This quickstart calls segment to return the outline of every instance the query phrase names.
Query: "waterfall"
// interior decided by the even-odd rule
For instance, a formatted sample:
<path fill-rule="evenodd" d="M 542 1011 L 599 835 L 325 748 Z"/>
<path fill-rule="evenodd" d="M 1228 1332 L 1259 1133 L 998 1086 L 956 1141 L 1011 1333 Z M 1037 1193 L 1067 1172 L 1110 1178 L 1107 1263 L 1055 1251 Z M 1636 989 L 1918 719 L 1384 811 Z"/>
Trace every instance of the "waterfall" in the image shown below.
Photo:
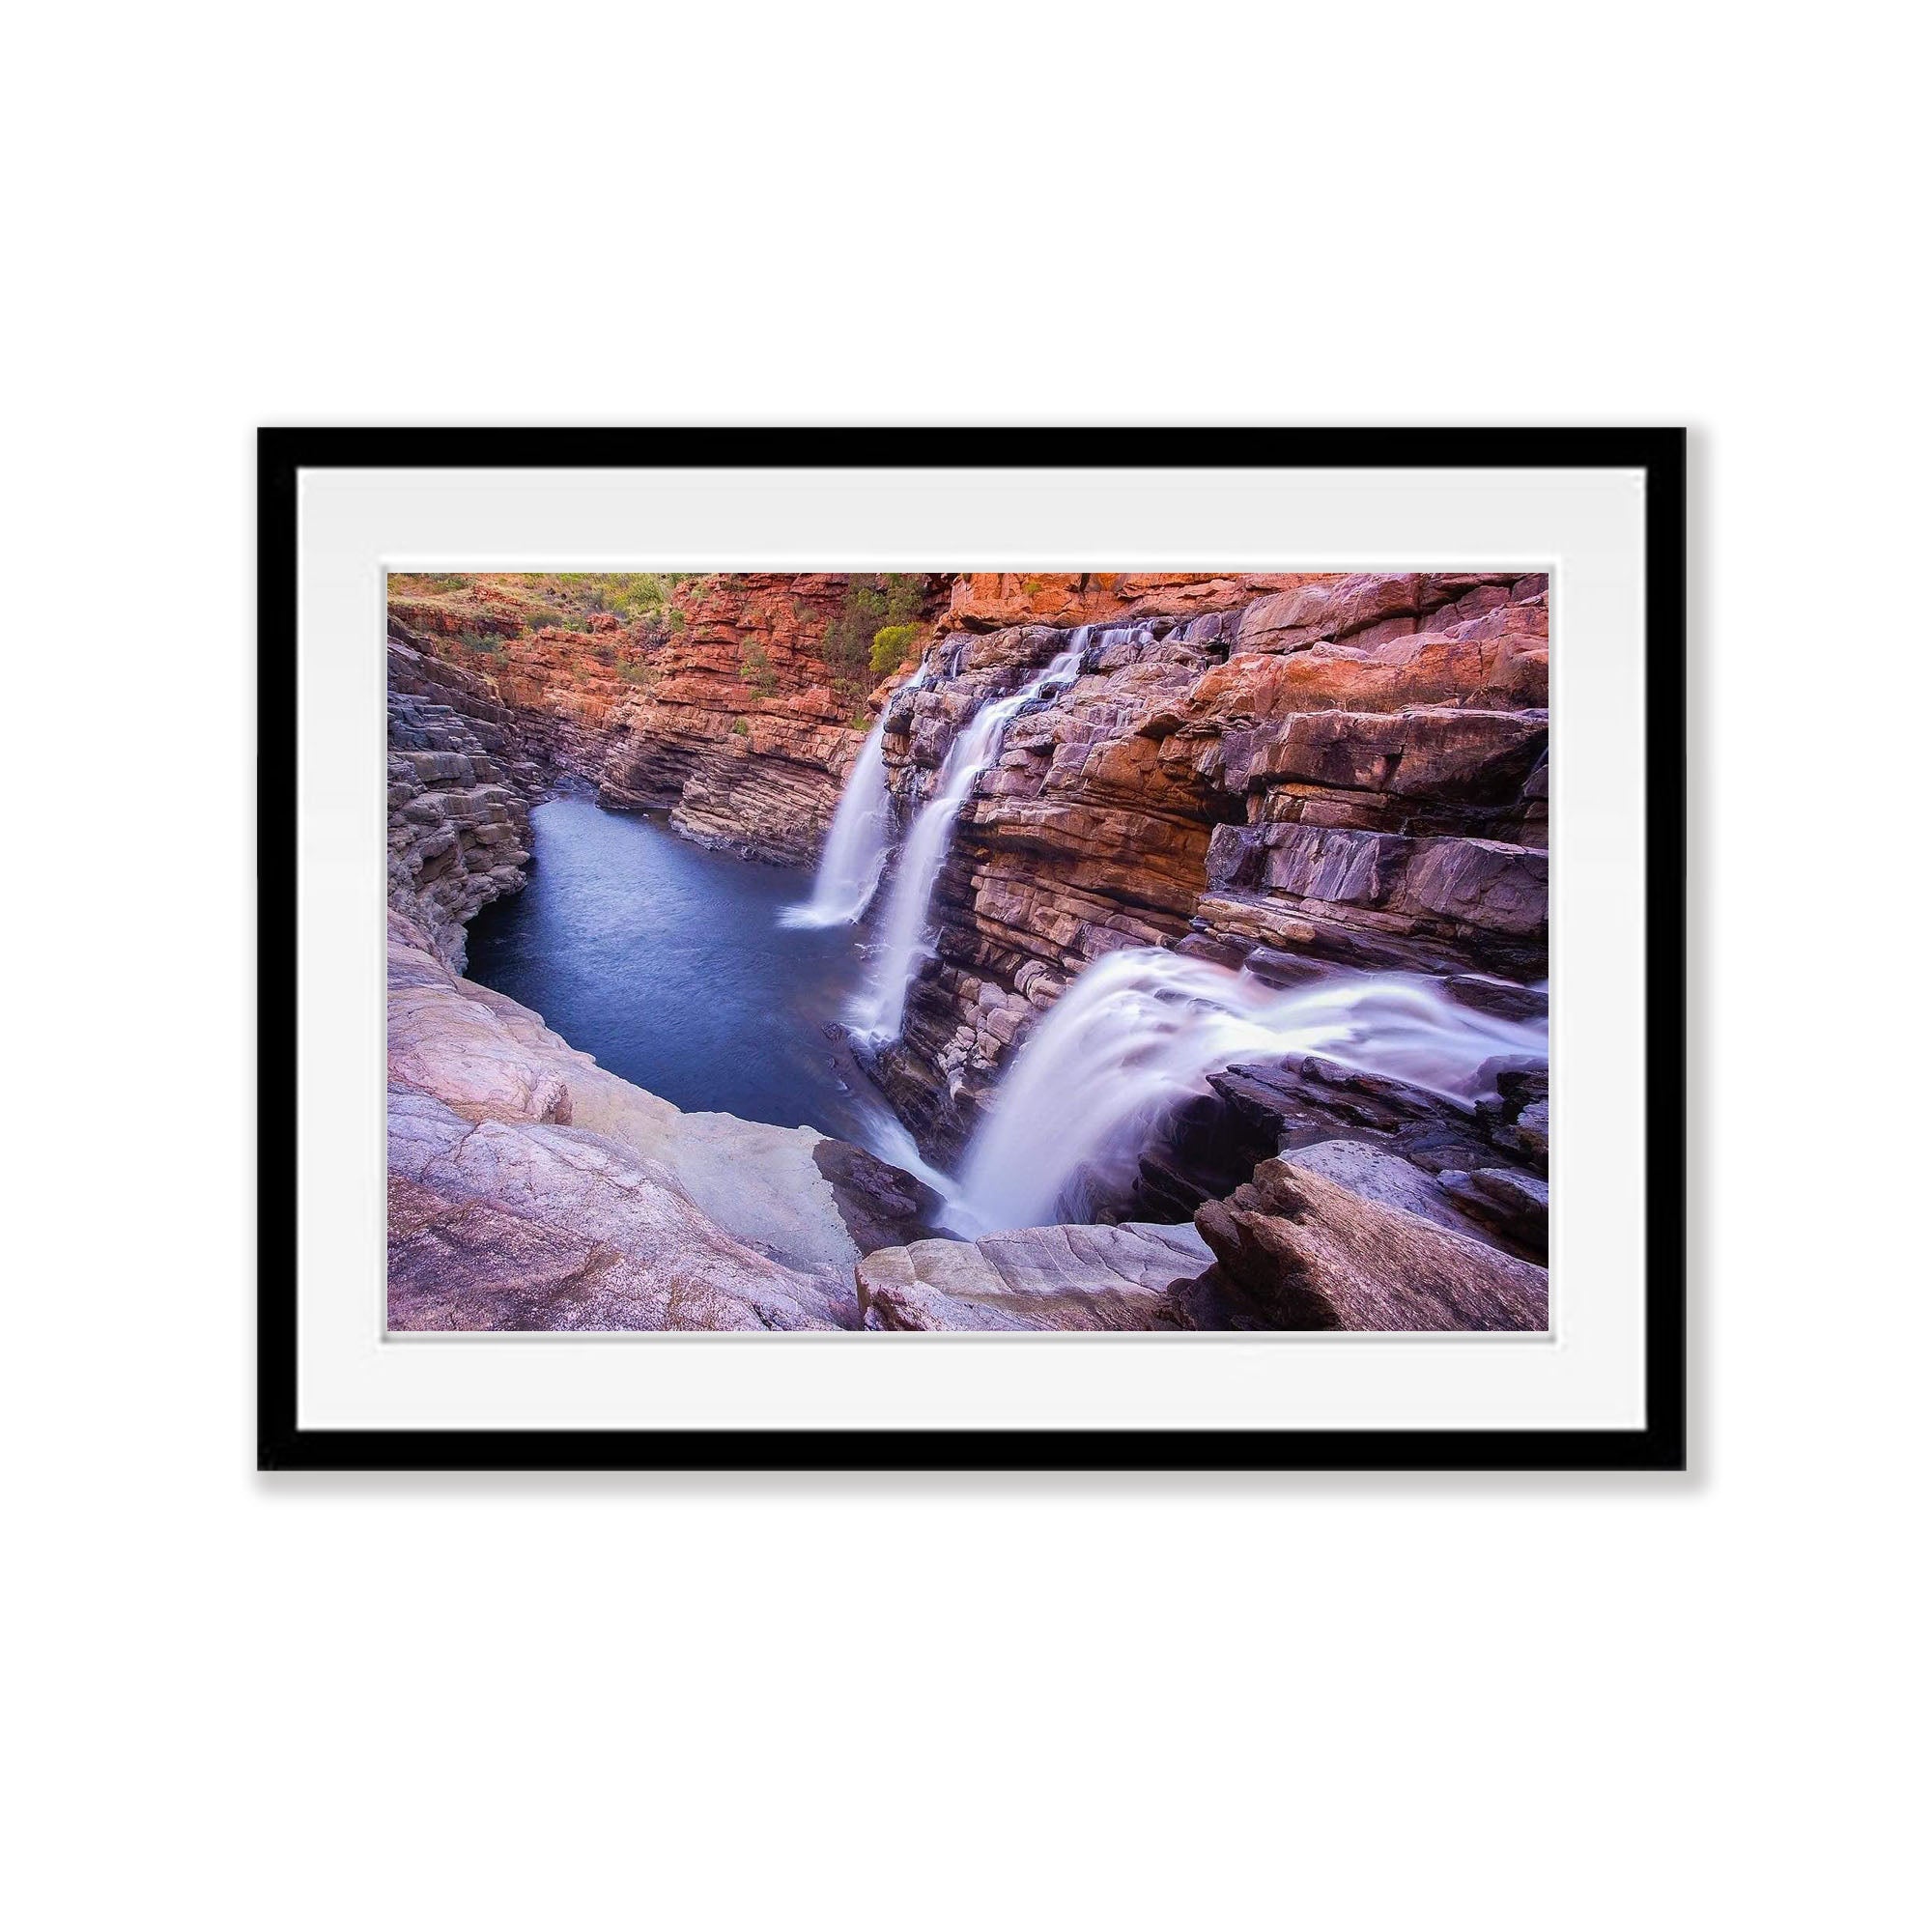
<path fill-rule="evenodd" d="M 883 747 L 889 701 L 868 734 L 839 798 L 809 902 L 782 909 L 779 921 L 787 927 L 823 927 L 853 923 L 863 915 L 875 893 L 890 851 L 893 827 L 892 798 L 887 785 Z M 902 689 L 912 691 L 923 680 L 923 666 Z"/>
<path fill-rule="evenodd" d="M 1548 1063 L 1547 1023 L 1508 1020 L 1457 1004 L 1434 980 L 1406 974 L 1344 974 L 1280 992 L 1248 975 L 1154 948 L 1113 952 L 1087 967 L 1025 1042 L 966 1153 L 953 1218 L 974 1234 L 1084 1217 L 1089 1190 L 1124 1188 L 1157 1122 L 1176 1102 L 1209 1092 L 1207 1075 L 1244 1061 L 1318 1055 L 1357 1071 L 1385 1075 L 1465 1105 L 1489 1094 L 1497 1059 Z"/>
<path fill-rule="evenodd" d="M 1070 647 L 1014 695 L 984 705 L 958 733 L 940 770 L 931 798 L 918 814 L 895 872 L 867 982 L 852 1010 L 854 1032 L 877 1044 L 896 1039 L 902 1028 L 905 1003 L 911 980 L 925 951 L 929 903 L 949 848 L 952 826 L 979 775 L 997 757 L 1007 725 L 1028 704 L 1078 674 L 1088 630 L 1075 631 Z"/>

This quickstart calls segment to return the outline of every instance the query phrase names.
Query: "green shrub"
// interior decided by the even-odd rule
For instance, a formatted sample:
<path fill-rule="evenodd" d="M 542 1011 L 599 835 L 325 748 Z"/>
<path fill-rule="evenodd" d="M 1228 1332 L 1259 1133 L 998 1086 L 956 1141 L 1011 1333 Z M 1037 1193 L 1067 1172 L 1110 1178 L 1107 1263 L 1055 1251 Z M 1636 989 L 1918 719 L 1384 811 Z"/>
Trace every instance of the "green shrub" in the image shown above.
<path fill-rule="evenodd" d="M 828 629 L 823 648 L 826 663 L 835 674 L 835 690 L 838 681 L 853 683 L 869 675 L 873 641 L 881 628 L 905 626 L 920 616 L 926 595 L 926 579 L 917 574 L 855 574 L 848 579 L 842 605 Z"/>
<path fill-rule="evenodd" d="M 751 727 L 747 719 L 741 716 L 736 719 L 730 728 L 733 735 L 749 736 Z"/>
<path fill-rule="evenodd" d="M 626 663 L 620 667 L 619 674 L 623 681 L 629 684 L 648 687 L 654 685 L 661 680 L 662 674 L 657 668 L 645 663 Z"/>
<path fill-rule="evenodd" d="M 918 636 L 920 627 L 914 623 L 900 623 L 882 628 L 874 634 L 869 658 L 869 669 L 875 677 L 884 676 L 899 668 L 906 660 L 909 651 Z"/>
<path fill-rule="evenodd" d="M 683 633 L 687 627 L 687 620 L 684 612 L 680 610 L 673 609 L 668 611 L 667 621 L 668 630 L 674 635 Z"/>
<path fill-rule="evenodd" d="M 678 586 L 695 579 L 696 573 L 644 572 L 640 573 L 610 573 L 597 580 L 598 593 L 602 600 L 600 607 L 616 614 L 634 618 L 663 615 L 668 609 L 671 598 Z"/>
<path fill-rule="evenodd" d="M 481 633 L 466 629 L 458 633 L 457 640 L 460 645 L 470 652 L 495 658 L 506 656 L 507 648 L 502 639 L 493 634 Z"/>
<path fill-rule="evenodd" d="M 777 695 L 779 684 L 769 655 L 761 644 L 754 640 L 748 640 L 743 647 L 739 678 L 762 698 Z"/>

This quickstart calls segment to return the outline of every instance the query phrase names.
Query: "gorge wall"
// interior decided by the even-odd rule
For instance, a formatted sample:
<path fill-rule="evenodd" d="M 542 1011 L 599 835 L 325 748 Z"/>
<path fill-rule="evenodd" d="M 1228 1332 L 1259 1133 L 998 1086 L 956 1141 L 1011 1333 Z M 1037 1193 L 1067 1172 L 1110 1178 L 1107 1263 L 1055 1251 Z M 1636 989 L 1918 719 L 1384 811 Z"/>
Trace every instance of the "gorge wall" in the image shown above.
<path fill-rule="evenodd" d="M 843 577 L 749 575 L 713 579 L 679 593 L 675 607 L 685 623 L 652 655 L 650 681 L 614 716 L 599 783 L 599 799 L 615 810 L 665 809 L 674 829 L 699 841 L 780 863 L 807 866 L 814 859 L 836 809 L 841 785 L 870 725 L 860 685 L 840 677 L 826 661 L 826 639 L 846 598 Z"/>
<path fill-rule="evenodd" d="M 1448 573 L 1303 578 L 1288 585 L 1227 578 L 1185 592 L 1219 609 L 1168 611 L 1081 632 L 1030 623 L 968 632 L 937 646 L 935 675 L 891 703 L 885 743 L 890 781 L 909 812 L 925 793 L 960 722 L 1078 640 L 1083 673 L 1065 694 L 1020 715 L 962 812 L 933 903 L 937 953 L 910 993 L 903 1037 L 877 1057 L 880 1082 L 930 1151 L 950 1157 L 973 1131 L 1001 1065 L 1084 964 L 1122 946 L 1164 945 L 1284 983 L 1331 965 L 1444 974 L 1471 1001 L 1533 1008 L 1547 950 L 1548 585 L 1541 577 Z M 978 607 L 1003 616 L 1012 600 L 998 594 Z"/>
<path fill-rule="evenodd" d="M 844 780 L 873 721 L 867 700 L 880 683 L 867 661 L 874 626 L 852 609 L 852 579 L 842 575 L 751 573 L 680 579 L 641 616 L 593 607 L 602 579 L 568 575 L 455 574 L 396 580 L 389 605 L 392 637 L 465 678 L 517 723 L 518 745 L 547 784 L 586 787 L 613 810 L 663 810 L 675 830 L 697 841 L 779 864 L 808 865 L 817 854 Z M 907 591 L 908 664 L 916 663 L 949 606 L 947 579 L 894 579 Z M 849 635 L 842 650 L 831 640 L 841 628 Z"/>
<path fill-rule="evenodd" d="M 531 844 L 527 805 L 542 782 L 538 769 L 526 754 L 514 715 L 482 680 L 405 642 L 411 635 L 392 619 L 387 657 L 387 863 L 389 906 L 418 927 L 438 958 L 458 972 L 464 963 L 466 923 L 483 905 L 523 886 Z"/>
<path fill-rule="evenodd" d="M 814 860 L 845 779 L 878 710 L 936 640 L 1033 624 L 1060 626 L 1198 615 L 1318 581 L 1305 574 L 1141 573 L 1031 576 L 987 573 L 895 581 L 917 585 L 902 667 L 879 675 L 832 641 L 850 606 L 852 579 L 844 575 L 751 573 L 685 578 L 644 617 L 594 607 L 596 578 L 567 575 L 477 573 L 401 577 L 390 585 L 390 636 L 425 662 L 420 674 L 473 694 L 540 789 L 558 784 L 587 786 L 611 809 L 662 810 L 685 837 L 777 863 L 806 865 Z"/>

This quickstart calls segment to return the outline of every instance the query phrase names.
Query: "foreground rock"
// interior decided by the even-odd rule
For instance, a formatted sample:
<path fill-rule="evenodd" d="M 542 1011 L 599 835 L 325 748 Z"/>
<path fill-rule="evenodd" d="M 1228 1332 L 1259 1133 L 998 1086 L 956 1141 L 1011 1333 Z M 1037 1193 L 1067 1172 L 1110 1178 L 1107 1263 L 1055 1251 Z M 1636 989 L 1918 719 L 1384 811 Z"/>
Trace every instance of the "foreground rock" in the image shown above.
<path fill-rule="evenodd" d="M 1217 1265 L 1189 1285 L 1180 1298 L 1184 1312 L 1197 1325 L 1247 1329 L 1463 1330 L 1543 1330 L 1548 1325 L 1547 1271 L 1384 1201 L 1370 1200 L 1306 1168 L 1278 1159 L 1265 1162 L 1227 1201 L 1205 1204 L 1194 1221 Z"/>
<path fill-rule="evenodd" d="M 859 1300 L 867 1327 L 904 1330 L 1051 1330 L 1081 1331 L 1173 1328 L 1188 1325 L 1174 1295 L 1176 1285 L 1205 1270 L 1211 1257 L 1193 1228 L 1124 1224 L 1111 1227 L 1061 1226 L 1006 1232 L 974 1241 L 929 1239 L 869 1255 L 856 1268 Z"/>
<path fill-rule="evenodd" d="M 808 1128 L 784 1129 L 719 1114 L 688 1114 L 599 1067 L 514 1001 L 453 976 L 435 955 L 426 933 L 392 912 L 389 924 L 390 1323 L 394 1328 L 792 1328 L 858 1325 L 851 1271 L 868 1248 L 927 1235 L 938 1200 L 911 1176 Z"/>
<path fill-rule="evenodd" d="M 793 1329 L 842 1326 L 828 1285 L 734 1238 L 702 1212 L 668 1167 L 601 1136 L 554 1127 L 468 1122 L 426 1094 L 392 1094 L 389 1111 L 389 1324 L 392 1329 Z"/>
<path fill-rule="evenodd" d="M 1393 1079 L 1350 1070 L 1313 1055 L 1299 1060 L 1239 1065 L 1208 1076 L 1212 1094 L 1174 1110 L 1140 1156 L 1137 1198 L 1162 1218 L 1191 1215 L 1204 1200 L 1224 1196 L 1251 1176 L 1257 1164 L 1278 1153 L 1371 1199 L 1383 1200 L 1540 1264 L 1547 1261 L 1548 1073 L 1542 1069 L 1499 1072 L 1497 1097 L 1469 1108 Z"/>

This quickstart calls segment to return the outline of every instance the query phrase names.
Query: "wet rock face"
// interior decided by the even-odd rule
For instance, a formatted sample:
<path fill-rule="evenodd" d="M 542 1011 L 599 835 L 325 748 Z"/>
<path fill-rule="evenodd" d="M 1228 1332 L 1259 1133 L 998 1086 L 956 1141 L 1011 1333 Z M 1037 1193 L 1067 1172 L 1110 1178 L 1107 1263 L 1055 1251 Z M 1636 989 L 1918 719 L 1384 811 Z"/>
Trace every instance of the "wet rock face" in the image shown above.
<path fill-rule="evenodd" d="M 896 696 L 887 712 L 886 763 L 902 822 L 918 810 L 961 723 L 1068 647 L 1071 623 L 1109 602 L 1138 618 L 1090 630 L 1080 677 L 1070 690 L 1020 715 L 961 812 L 933 901 L 937 954 L 911 992 L 902 1039 L 877 1056 L 876 1077 L 931 1155 L 956 1156 L 1009 1055 L 1085 964 L 1120 946 L 1168 945 L 1274 979 L 1329 964 L 1480 977 L 1519 987 L 1547 974 L 1548 582 L 1500 572 L 1277 578 L 959 579 L 923 686 Z"/>
<path fill-rule="evenodd" d="M 1548 1072 L 1499 1071 L 1497 1096 L 1470 1108 L 1404 1083 L 1309 1057 L 1297 1061 L 1238 1065 L 1208 1076 L 1211 1094 L 1183 1104 L 1162 1122 L 1140 1156 L 1136 1183 L 1112 1210 L 1126 1218 L 1170 1219 L 1192 1215 L 1204 1202 L 1232 1193 L 1264 1161 L 1278 1153 L 1373 1200 L 1382 1200 L 1539 1265 L 1548 1256 Z"/>

